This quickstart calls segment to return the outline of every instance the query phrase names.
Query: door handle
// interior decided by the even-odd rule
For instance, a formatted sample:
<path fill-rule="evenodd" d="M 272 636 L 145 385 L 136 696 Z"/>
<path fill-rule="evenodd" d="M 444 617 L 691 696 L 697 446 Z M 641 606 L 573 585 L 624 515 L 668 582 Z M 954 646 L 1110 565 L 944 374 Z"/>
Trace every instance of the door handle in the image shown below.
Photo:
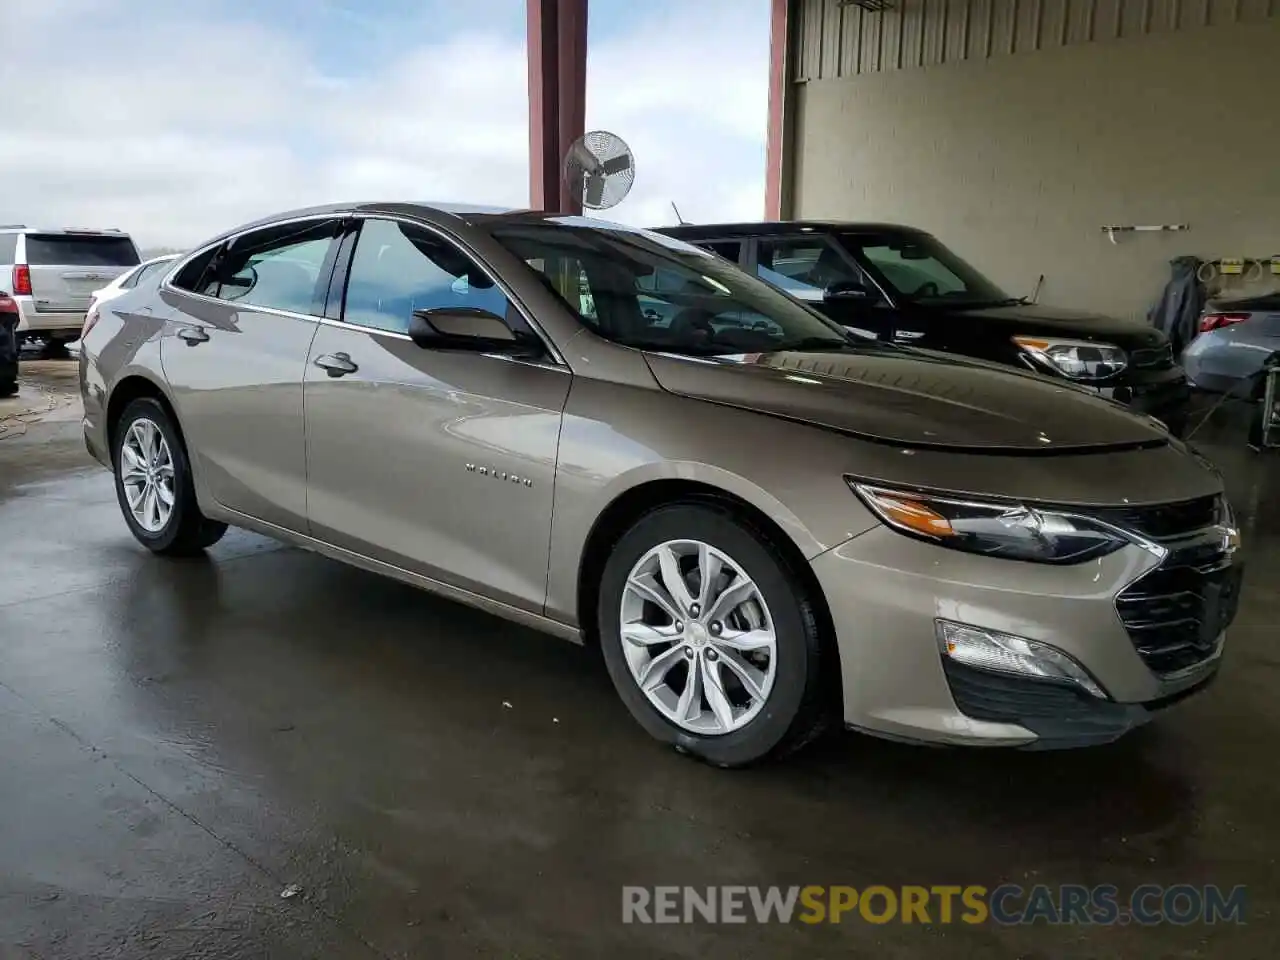
<path fill-rule="evenodd" d="M 325 370 L 329 376 L 335 378 L 356 372 L 358 368 L 347 353 L 337 353 L 318 357 L 314 361 L 315 365 Z"/>
<path fill-rule="evenodd" d="M 895 332 L 894 339 L 909 341 L 921 338 L 925 335 L 925 331 L 903 330 L 899 330 Z"/>
<path fill-rule="evenodd" d="M 188 345 L 193 346 L 210 341 L 209 335 L 202 327 L 184 327 L 178 330 L 177 336 L 184 340 Z"/>

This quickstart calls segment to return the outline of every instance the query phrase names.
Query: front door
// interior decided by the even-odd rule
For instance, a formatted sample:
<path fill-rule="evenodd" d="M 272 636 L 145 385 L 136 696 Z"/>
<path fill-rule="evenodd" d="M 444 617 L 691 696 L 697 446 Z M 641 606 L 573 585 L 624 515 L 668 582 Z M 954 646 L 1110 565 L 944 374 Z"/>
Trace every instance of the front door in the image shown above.
<path fill-rule="evenodd" d="M 306 530 L 306 470 L 303 428 L 303 375 L 324 298 L 317 292 L 328 285 L 329 255 L 338 221 L 328 219 L 273 226 L 236 237 L 213 258 L 199 257 L 180 272 L 174 283 L 180 290 L 162 295 L 169 309 L 161 345 L 161 360 L 201 483 L 215 502 L 241 513 L 297 532 Z"/>
<path fill-rule="evenodd" d="M 524 320 L 484 270 L 446 238 L 423 227 L 389 219 L 364 219 L 351 261 L 341 322 L 322 325 L 311 347 L 305 391 L 309 515 L 312 535 L 342 548 L 539 613 L 545 600 L 553 491 L 561 416 L 573 377 L 549 360 L 519 360 L 496 355 L 419 347 L 406 334 L 414 310 L 461 305 L 486 309 L 522 328 Z"/>
<path fill-rule="evenodd" d="M 755 245 L 755 270 L 758 276 L 819 310 L 836 322 L 859 334 L 885 340 L 893 339 L 895 324 L 894 313 L 865 272 L 830 237 L 815 233 L 804 236 L 760 238 Z"/>

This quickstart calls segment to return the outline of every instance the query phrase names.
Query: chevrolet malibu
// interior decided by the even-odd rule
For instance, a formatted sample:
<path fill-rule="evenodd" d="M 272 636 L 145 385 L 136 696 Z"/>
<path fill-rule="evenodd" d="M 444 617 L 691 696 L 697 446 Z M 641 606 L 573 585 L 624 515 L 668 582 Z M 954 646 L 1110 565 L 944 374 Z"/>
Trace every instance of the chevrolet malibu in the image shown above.
<path fill-rule="evenodd" d="M 623 703 L 650 735 L 717 765 L 739 765 L 799 748 L 831 722 L 886 737 L 949 744 L 1061 747 L 1110 741 L 1213 679 L 1239 592 L 1238 538 L 1217 472 L 1162 427 L 1069 384 L 1010 368 L 859 339 L 812 309 L 714 255 L 656 233 L 575 217 L 404 203 L 315 207 L 251 224 L 201 244 L 160 279 L 102 304 L 87 318 L 80 367 L 88 450 L 112 472 L 125 524 L 155 554 L 180 555 L 212 546 L 230 525 L 259 532 L 599 649 Z"/>

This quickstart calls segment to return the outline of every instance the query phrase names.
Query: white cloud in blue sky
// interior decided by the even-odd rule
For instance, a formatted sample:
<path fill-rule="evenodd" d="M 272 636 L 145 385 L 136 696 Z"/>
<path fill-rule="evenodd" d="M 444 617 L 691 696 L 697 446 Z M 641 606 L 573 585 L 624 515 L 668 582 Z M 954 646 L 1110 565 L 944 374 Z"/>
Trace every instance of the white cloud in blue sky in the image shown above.
<path fill-rule="evenodd" d="M 147 0 L 36 0 L 6 6 L 0 78 L 8 95 L 0 151 L 0 220 L 128 228 L 146 245 L 185 245 L 252 217 L 310 203 L 359 199 L 438 199 L 522 205 L 529 195 L 524 0 L 211 0 L 193 5 Z M 768 40 L 768 0 L 591 0 L 586 126 L 613 130 L 628 141 L 638 157 L 633 194 L 609 216 L 639 225 L 670 222 L 673 199 L 689 220 L 759 217 L 763 206 Z"/>

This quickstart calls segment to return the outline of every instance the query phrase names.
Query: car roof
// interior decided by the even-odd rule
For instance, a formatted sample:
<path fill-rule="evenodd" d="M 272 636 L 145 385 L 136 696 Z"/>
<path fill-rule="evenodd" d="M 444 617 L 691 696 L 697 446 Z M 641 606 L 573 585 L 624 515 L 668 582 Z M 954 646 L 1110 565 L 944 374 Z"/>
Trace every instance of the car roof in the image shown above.
<path fill-rule="evenodd" d="M 384 214 L 438 222 L 458 221 L 473 226 L 488 228 L 505 224 L 542 223 L 589 226 L 635 231 L 649 229 L 593 218 L 535 209 L 476 204 L 400 201 L 369 202 L 325 204 L 282 212 L 237 226 L 212 239 L 209 243 L 256 229 L 294 220 L 327 216 Z"/>
<path fill-rule="evenodd" d="M 684 224 L 653 228 L 658 232 L 682 239 L 728 239 L 740 237 L 750 237 L 792 235 L 799 233 L 821 233 L 844 232 L 878 234 L 922 235 L 927 232 L 919 228 L 894 223 L 824 220 L 792 220 L 780 221 L 738 222 L 713 224 Z"/>
<path fill-rule="evenodd" d="M 82 228 L 76 227 L 44 228 L 15 224 L 0 225 L 0 233 L 21 233 L 45 235 L 55 235 L 59 234 L 128 237 L 128 233 L 117 228 Z"/>

